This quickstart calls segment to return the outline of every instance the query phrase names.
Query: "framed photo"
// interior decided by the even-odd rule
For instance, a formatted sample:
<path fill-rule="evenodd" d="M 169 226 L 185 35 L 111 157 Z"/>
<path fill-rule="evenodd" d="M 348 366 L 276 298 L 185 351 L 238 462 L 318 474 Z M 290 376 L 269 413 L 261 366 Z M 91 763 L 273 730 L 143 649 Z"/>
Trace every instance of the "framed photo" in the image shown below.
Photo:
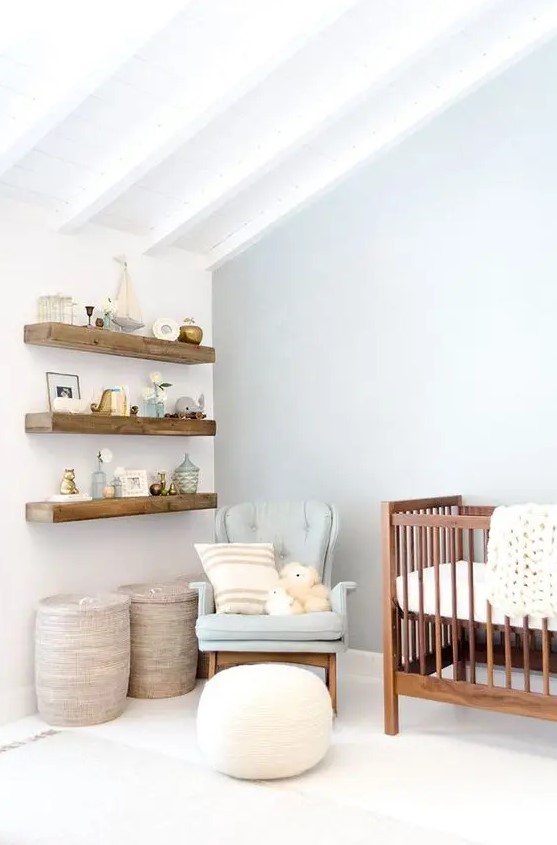
<path fill-rule="evenodd" d="M 121 483 L 121 497 L 149 496 L 149 488 L 147 474 L 146 470 L 126 470 L 119 476 Z"/>
<path fill-rule="evenodd" d="M 57 398 L 64 398 L 77 400 L 81 399 L 79 376 L 72 374 L 67 374 L 48 372 L 46 373 L 49 402 L 49 407 L 52 412 L 53 408 L 53 400 Z"/>

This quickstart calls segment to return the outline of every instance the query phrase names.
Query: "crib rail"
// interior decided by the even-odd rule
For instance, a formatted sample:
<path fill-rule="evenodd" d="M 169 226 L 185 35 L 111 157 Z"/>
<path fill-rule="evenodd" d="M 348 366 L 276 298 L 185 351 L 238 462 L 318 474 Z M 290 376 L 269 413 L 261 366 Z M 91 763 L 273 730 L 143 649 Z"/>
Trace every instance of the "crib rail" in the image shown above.
<path fill-rule="evenodd" d="M 398 732 L 397 694 L 422 695 L 426 688 L 447 700 L 447 685 L 458 685 L 458 698 L 466 697 L 461 686 L 477 689 L 473 706 L 487 706 L 476 702 L 486 700 L 483 690 L 496 701 L 495 709 L 500 709 L 499 692 L 552 697 L 550 676 L 557 671 L 557 656 L 553 649 L 553 635 L 546 620 L 535 630 L 527 617 L 519 622 L 496 615 L 475 582 L 476 573 L 483 577 L 483 569 L 477 566 L 486 563 L 490 522 L 494 507 L 489 505 L 465 505 L 459 495 L 434 499 L 405 500 L 383 504 L 382 518 L 385 613 L 384 617 L 385 721 L 387 734 Z M 532 705 L 537 715 L 540 708 L 537 699 Z M 556 698 L 555 714 L 543 718 L 557 718 Z M 504 709 L 509 709 L 507 694 Z M 522 697 L 518 709 L 525 706 Z M 416 675 L 423 680 L 416 684 Z M 447 587 L 450 597 L 447 604 Z"/>

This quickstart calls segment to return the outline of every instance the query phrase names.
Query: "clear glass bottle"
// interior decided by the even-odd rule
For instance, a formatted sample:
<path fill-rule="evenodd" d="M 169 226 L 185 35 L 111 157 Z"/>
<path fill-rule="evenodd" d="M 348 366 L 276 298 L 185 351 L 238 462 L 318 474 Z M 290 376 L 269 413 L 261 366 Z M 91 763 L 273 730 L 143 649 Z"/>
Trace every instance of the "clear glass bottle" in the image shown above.
<path fill-rule="evenodd" d="M 158 418 L 162 418 L 165 416 L 166 408 L 166 400 L 164 396 L 159 395 L 155 401 L 155 416 Z"/>
<path fill-rule="evenodd" d="M 174 472 L 174 480 L 179 494 L 183 494 L 196 493 L 198 486 L 200 469 L 190 459 L 186 452 L 184 460 L 180 466 L 178 466 Z"/>
<path fill-rule="evenodd" d="M 107 483 L 106 473 L 102 469 L 102 463 L 99 459 L 97 471 L 92 474 L 92 492 L 91 494 L 93 499 L 103 499 L 103 491 Z"/>

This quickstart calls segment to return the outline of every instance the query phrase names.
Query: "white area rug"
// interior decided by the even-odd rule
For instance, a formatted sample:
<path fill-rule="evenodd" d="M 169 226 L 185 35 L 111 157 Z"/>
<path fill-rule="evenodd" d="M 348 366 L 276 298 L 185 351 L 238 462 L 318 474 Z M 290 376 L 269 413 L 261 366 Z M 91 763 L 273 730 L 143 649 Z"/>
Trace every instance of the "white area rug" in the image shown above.
<path fill-rule="evenodd" d="M 322 845 L 409 845 L 465 845 L 464 839 L 391 820 L 360 808 L 349 807 L 265 784 L 236 781 L 173 757 L 134 748 L 77 732 L 63 732 L 9 748 L 0 753 L 0 845 L 169 845 L 189 843 L 200 845 L 305 845 L 310 842 Z"/>

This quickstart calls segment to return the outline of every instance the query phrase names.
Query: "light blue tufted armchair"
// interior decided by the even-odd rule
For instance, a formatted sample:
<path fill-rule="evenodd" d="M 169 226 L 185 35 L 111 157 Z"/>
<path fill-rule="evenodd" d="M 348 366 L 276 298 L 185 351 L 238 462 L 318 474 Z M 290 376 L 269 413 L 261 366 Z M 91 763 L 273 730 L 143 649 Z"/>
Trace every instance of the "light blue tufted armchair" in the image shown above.
<path fill-rule="evenodd" d="M 332 611 L 289 616 L 215 614 L 212 586 L 201 581 L 192 585 L 199 591 L 199 613 L 196 628 L 200 650 L 209 653 L 209 678 L 220 669 L 240 664 L 274 661 L 296 663 L 324 668 L 333 705 L 336 712 L 336 655 L 348 647 L 347 593 L 356 587 L 355 582 L 340 582 L 331 591 Z M 338 515 L 335 507 L 318 501 L 290 503 L 245 503 L 220 509 L 216 518 L 216 542 L 273 542 L 278 570 L 291 560 L 316 567 L 327 587 L 331 587 L 333 555 L 338 533 Z"/>

